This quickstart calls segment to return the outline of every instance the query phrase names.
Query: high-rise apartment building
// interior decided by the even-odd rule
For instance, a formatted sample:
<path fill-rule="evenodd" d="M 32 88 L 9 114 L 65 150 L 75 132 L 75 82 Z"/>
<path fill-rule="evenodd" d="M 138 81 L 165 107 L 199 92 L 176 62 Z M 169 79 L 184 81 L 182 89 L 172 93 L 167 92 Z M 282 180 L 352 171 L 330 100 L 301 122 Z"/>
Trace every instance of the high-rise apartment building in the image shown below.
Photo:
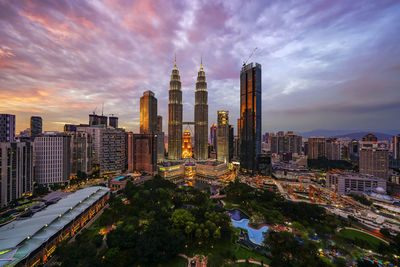
<path fill-rule="evenodd" d="M 36 137 L 34 142 L 35 166 L 35 178 L 37 183 L 40 184 L 50 185 L 60 183 L 68 182 L 70 177 L 71 169 L 71 136 L 67 134 L 57 133 L 47 133 Z"/>
<path fill-rule="evenodd" d="M 387 143 L 383 142 L 378 142 L 376 137 L 370 134 L 361 139 L 364 140 L 359 142 L 360 146 L 359 155 L 359 172 L 363 174 L 367 174 L 384 179 L 389 179 L 389 158 L 388 147 Z"/>
<path fill-rule="evenodd" d="M 0 114 L 0 142 L 13 142 L 15 139 L 15 115 L 7 114 Z"/>
<path fill-rule="evenodd" d="M 324 158 L 326 155 L 326 138 L 324 137 L 309 137 L 308 140 L 308 155 L 307 153 L 308 159 L 315 159 Z"/>
<path fill-rule="evenodd" d="M 153 134 L 131 134 L 132 142 L 132 156 L 133 170 L 145 172 L 151 174 L 155 174 L 157 171 L 157 137 Z"/>
<path fill-rule="evenodd" d="M 33 190 L 33 142 L 2 142 L 0 145 L 0 206 L 3 207 L 7 205 L 12 201 L 21 197 L 25 194 L 31 193 Z"/>
<path fill-rule="evenodd" d="M 257 155 L 261 153 L 261 127 L 262 129 L 261 120 L 262 111 L 261 100 L 262 83 L 261 70 L 261 65 L 257 63 L 252 63 L 243 66 L 240 73 L 240 119 L 238 122 L 238 130 L 240 146 L 240 160 L 241 168 L 254 171 L 257 170 Z"/>
<path fill-rule="evenodd" d="M 140 133 L 153 133 L 156 131 L 157 125 L 157 100 L 155 97 L 154 93 L 149 90 L 144 92 L 142 97 L 140 99 Z"/>
<path fill-rule="evenodd" d="M 208 96 L 206 78 L 205 73 L 203 69 L 202 62 L 198 73 L 195 92 L 195 105 L 194 109 L 195 129 L 195 140 L 194 157 L 199 160 L 206 160 L 208 157 Z"/>
<path fill-rule="evenodd" d="M 214 123 L 210 128 L 210 142 L 212 147 L 212 151 L 216 152 L 217 148 L 217 125 Z"/>
<path fill-rule="evenodd" d="M 218 111 L 217 114 L 218 114 L 217 139 L 217 160 L 225 163 L 229 162 L 229 111 Z"/>
<path fill-rule="evenodd" d="M 101 130 L 100 149 L 100 176 L 108 176 L 123 172 L 125 169 L 126 156 L 125 151 L 125 132 L 123 129 L 105 128 Z"/>
<path fill-rule="evenodd" d="M 400 158 L 400 134 L 397 134 L 399 135 L 393 137 L 393 158 L 397 160 L 399 160 Z"/>
<path fill-rule="evenodd" d="M 34 140 L 36 136 L 38 136 L 42 134 L 42 118 L 39 116 L 32 116 L 30 119 L 30 135 L 32 140 Z"/>
<path fill-rule="evenodd" d="M 294 132 L 289 131 L 285 134 L 281 131 L 276 134 L 268 134 L 268 139 L 270 140 L 266 141 L 270 144 L 270 147 L 271 153 L 274 153 L 282 155 L 284 153 L 296 153 L 300 155 L 302 151 L 302 137 L 299 135 L 292 133 Z"/>
<path fill-rule="evenodd" d="M 181 83 L 180 78 L 179 71 L 176 64 L 176 59 L 175 61 L 171 76 L 169 92 L 168 117 L 168 158 L 174 160 L 180 160 L 182 157 L 182 117 L 183 113 L 182 98 Z"/>
<path fill-rule="evenodd" d="M 335 138 L 328 138 L 327 137 L 325 147 L 326 145 L 325 152 L 325 157 L 329 160 L 339 160 L 343 159 L 341 157 L 342 154 L 341 151 L 342 145 L 340 141 Z"/>

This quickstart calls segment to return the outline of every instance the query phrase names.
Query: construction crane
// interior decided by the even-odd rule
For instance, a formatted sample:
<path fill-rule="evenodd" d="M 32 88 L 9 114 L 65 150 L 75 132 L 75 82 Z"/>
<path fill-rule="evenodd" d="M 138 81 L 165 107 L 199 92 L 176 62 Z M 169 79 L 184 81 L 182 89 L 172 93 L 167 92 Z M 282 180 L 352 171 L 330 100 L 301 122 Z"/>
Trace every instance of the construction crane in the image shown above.
<path fill-rule="evenodd" d="M 252 56 L 253 56 L 257 49 L 257 47 L 253 49 L 253 50 L 247 59 L 243 62 L 243 66 L 245 66 Z"/>
<path fill-rule="evenodd" d="M 94 116 L 96 113 L 97 107 L 97 105 L 93 111 Z"/>

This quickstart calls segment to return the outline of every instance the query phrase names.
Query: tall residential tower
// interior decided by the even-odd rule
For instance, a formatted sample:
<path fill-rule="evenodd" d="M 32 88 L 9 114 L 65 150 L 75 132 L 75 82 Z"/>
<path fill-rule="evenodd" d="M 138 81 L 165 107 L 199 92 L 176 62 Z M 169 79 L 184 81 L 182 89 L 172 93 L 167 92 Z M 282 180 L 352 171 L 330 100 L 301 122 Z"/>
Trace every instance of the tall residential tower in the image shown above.
<path fill-rule="evenodd" d="M 182 98 L 181 83 L 180 78 L 179 71 L 176 64 L 176 58 L 175 61 L 171 76 L 169 94 L 168 117 L 168 158 L 174 160 L 180 160 L 182 157 L 182 115 L 183 111 L 182 102 Z"/>
<path fill-rule="evenodd" d="M 195 126 L 195 150 L 194 155 L 196 159 L 201 160 L 206 160 L 208 157 L 208 96 L 206 79 L 202 64 L 202 62 L 199 70 L 196 84 L 195 97 L 195 108 L 194 112 Z"/>

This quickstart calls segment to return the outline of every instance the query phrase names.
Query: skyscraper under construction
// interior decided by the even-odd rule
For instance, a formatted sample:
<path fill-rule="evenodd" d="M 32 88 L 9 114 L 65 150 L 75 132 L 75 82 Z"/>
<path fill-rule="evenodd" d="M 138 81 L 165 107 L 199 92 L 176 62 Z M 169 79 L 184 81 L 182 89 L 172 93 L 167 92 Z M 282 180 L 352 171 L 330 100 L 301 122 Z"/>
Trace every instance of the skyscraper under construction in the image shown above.
<path fill-rule="evenodd" d="M 180 160 L 182 157 L 182 113 L 183 109 L 182 104 L 182 98 L 181 83 L 180 78 L 179 71 L 176 64 L 176 58 L 175 61 L 171 76 L 169 94 L 168 117 L 168 158 L 174 160 Z"/>
<path fill-rule="evenodd" d="M 197 77 L 195 96 L 195 107 L 194 111 L 195 127 L 195 151 L 194 155 L 196 159 L 201 160 L 206 160 L 208 157 L 208 96 L 206 79 L 202 64 L 202 62 Z"/>

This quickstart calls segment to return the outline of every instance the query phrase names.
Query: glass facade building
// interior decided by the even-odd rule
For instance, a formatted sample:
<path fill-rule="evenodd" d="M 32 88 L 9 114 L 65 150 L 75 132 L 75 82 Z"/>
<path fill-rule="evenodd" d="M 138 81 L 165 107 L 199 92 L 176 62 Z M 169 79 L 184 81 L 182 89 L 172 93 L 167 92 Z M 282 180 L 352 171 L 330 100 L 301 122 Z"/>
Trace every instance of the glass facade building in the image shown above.
<path fill-rule="evenodd" d="M 238 122 L 238 128 L 240 148 L 240 158 L 241 168 L 248 170 L 255 171 L 257 168 L 257 155 L 261 153 L 261 116 L 262 112 L 261 99 L 262 82 L 261 71 L 261 65 L 257 63 L 250 63 L 242 67 L 240 75 L 240 118 Z"/>

